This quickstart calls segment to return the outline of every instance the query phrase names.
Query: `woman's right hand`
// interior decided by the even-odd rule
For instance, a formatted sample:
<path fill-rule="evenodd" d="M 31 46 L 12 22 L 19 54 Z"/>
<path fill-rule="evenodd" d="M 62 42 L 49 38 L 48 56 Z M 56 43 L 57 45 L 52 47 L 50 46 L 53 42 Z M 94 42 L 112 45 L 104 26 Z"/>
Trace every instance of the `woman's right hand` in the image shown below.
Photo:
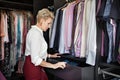
<path fill-rule="evenodd" d="M 66 62 L 59 62 L 55 64 L 54 65 L 53 63 L 54 67 L 53 69 L 62 68 L 63 70 L 66 66 Z"/>

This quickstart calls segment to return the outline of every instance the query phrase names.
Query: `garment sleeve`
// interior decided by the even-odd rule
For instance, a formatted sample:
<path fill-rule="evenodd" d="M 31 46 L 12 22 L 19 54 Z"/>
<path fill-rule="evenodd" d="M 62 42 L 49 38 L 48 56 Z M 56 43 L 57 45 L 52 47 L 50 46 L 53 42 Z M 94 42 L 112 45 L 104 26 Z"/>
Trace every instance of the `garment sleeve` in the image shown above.
<path fill-rule="evenodd" d="M 41 47 L 42 41 L 41 39 L 42 35 L 38 34 L 40 33 L 34 32 L 34 34 L 32 34 L 30 38 L 32 39 L 30 39 L 30 43 L 31 57 L 31 62 L 36 66 L 40 65 L 42 61 L 42 58 L 40 57 L 41 53 L 40 55 L 41 49 L 42 45 Z"/>

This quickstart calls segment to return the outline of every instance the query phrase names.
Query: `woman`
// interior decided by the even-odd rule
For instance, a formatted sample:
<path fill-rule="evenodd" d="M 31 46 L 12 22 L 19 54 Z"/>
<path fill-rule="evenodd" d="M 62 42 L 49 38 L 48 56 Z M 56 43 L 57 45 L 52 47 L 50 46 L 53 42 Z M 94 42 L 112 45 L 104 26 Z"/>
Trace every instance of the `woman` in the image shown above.
<path fill-rule="evenodd" d="M 23 67 L 23 71 L 25 79 L 26 80 L 48 80 L 48 79 L 44 70 L 43 67 L 55 69 L 60 68 L 64 69 L 66 66 L 65 62 L 59 62 L 55 64 L 54 64 L 47 62 L 46 63 L 46 58 L 49 57 L 49 58 L 54 57 L 54 58 L 59 57 L 61 57 L 56 54 L 53 55 L 47 54 L 47 44 L 43 36 L 43 31 L 45 31 L 49 28 L 51 27 L 52 22 L 54 18 L 53 14 L 47 9 L 43 9 L 39 11 L 36 18 L 37 18 L 37 24 L 32 26 L 32 27 L 29 31 L 26 38 L 26 44 L 25 57 L 26 55 L 25 60 L 25 62 Z"/>

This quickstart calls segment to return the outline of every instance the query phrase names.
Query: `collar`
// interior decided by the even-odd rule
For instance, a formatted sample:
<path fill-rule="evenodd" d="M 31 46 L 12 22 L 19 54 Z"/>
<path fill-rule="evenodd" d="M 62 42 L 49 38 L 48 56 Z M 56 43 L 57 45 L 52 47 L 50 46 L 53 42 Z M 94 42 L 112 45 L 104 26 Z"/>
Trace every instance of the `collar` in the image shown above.
<path fill-rule="evenodd" d="M 41 30 L 38 26 L 34 25 L 32 27 L 36 28 L 38 30 L 43 33 L 42 28 Z"/>

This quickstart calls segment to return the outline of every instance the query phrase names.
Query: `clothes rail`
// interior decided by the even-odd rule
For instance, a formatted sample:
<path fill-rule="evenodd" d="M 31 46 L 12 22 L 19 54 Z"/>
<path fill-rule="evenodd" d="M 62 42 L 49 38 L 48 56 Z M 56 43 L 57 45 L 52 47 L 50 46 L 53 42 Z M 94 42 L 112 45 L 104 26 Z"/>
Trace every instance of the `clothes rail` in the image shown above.
<path fill-rule="evenodd" d="M 33 11 L 33 5 L 25 3 L 16 2 L 8 1 L 0 1 L 0 6 L 3 10 L 3 8 L 6 9 L 12 9 L 25 10 Z"/>
<path fill-rule="evenodd" d="M 66 0 L 66 2 L 73 2 L 75 0 Z"/>
<path fill-rule="evenodd" d="M 18 2 L 6 1 L 0 1 L 0 3 L 4 3 L 2 4 L 6 3 L 11 4 L 22 5 L 32 7 L 33 5 L 25 3 Z"/>
<path fill-rule="evenodd" d="M 23 9 L 18 9 L 12 8 L 0 7 L 0 10 L 4 10 L 13 11 L 21 11 L 19 10 L 24 11 Z M 26 10 L 25 9 L 25 11 L 26 11 Z"/>

